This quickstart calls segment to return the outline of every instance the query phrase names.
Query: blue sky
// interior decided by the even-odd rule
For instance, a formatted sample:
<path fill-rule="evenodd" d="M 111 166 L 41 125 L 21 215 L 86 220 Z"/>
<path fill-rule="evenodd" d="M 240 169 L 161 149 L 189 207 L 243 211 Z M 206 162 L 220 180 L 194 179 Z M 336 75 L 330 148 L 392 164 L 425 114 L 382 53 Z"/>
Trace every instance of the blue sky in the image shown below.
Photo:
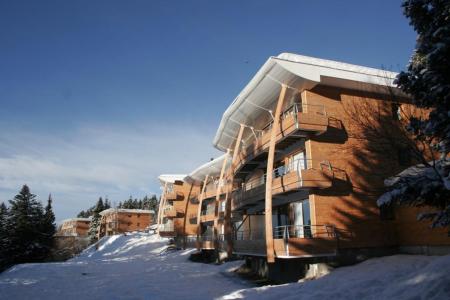
<path fill-rule="evenodd" d="M 226 108 L 269 56 L 289 52 L 397 71 L 405 68 L 415 43 L 415 34 L 402 13 L 399 1 L 114 1 L 0 1 L 0 201 L 10 200 L 25 182 L 43 200 L 52 192 L 58 221 L 70 217 L 93 204 L 99 196 L 106 196 L 116 202 L 127 198 L 130 194 L 136 197 L 160 192 L 157 175 L 163 173 L 186 173 L 220 153 L 210 146 L 222 114 Z"/>

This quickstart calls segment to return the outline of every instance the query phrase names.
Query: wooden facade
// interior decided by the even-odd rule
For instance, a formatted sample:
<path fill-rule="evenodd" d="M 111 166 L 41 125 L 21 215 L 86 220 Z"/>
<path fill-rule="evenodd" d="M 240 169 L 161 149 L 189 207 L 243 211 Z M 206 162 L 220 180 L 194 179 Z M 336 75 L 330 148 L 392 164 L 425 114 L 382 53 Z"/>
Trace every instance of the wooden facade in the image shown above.
<path fill-rule="evenodd" d="M 146 230 L 149 226 L 155 222 L 155 215 L 154 211 L 149 210 L 133 209 L 116 209 L 113 208 L 102 211 L 100 214 L 101 216 L 100 224 L 98 230 L 98 234 L 100 238 L 106 235 L 112 235 L 119 234 L 127 232 L 140 231 Z"/>
<path fill-rule="evenodd" d="M 189 183 L 197 189 L 199 203 L 191 217 L 197 216 L 197 245 L 199 249 L 222 250 L 245 256 L 265 257 L 270 264 L 278 259 L 322 257 L 335 257 L 346 251 L 351 251 L 405 247 L 450 247 L 450 241 L 445 229 L 430 229 L 429 223 L 416 221 L 417 214 L 425 209 L 398 207 L 387 217 L 375 202 L 384 190 L 383 181 L 413 164 L 405 165 L 394 150 L 375 151 L 381 142 L 373 139 L 354 116 L 369 108 L 377 113 L 365 117 L 381 128 L 393 131 L 403 124 L 391 121 L 399 116 L 393 107 L 410 107 L 408 98 L 395 89 L 392 82 L 396 74 L 374 69 L 289 54 L 270 58 L 225 112 L 213 144 L 230 158 L 230 165 L 226 169 L 217 166 L 209 173 L 202 169 L 202 175 Z M 171 193 L 173 203 L 179 201 L 180 193 Z M 171 216 L 178 215 L 176 211 L 170 210 Z"/>
<path fill-rule="evenodd" d="M 84 237 L 88 236 L 89 226 L 90 228 L 91 219 L 89 218 L 71 218 L 73 219 L 69 219 L 62 221 L 61 225 L 60 225 L 56 234 L 58 236 L 71 236 Z"/>
<path fill-rule="evenodd" d="M 197 215 L 199 204 L 198 200 L 200 192 L 198 187 L 182 180 L 186 177 L 179 175 L 177 176 L 165 175 L 168 179 L 164 180 L 162 175 L 160 178 L 164 191 L 161 199 L 162 202 L 160 206 L 161 213 L 158 226 L 160 235 L 163 236 L 175 238 L 177 243 L 181 247 L 193 247 L 195 244 L 198 220 Z"/>

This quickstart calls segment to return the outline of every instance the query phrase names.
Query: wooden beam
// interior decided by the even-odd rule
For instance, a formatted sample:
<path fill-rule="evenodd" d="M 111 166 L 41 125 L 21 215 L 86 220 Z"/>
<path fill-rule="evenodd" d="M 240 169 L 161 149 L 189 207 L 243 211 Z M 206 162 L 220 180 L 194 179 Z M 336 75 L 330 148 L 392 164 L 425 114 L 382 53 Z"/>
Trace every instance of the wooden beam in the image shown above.
<path fill-rule="evenodd" d="M 222 185 L 224 177 L 229 154 L 230 153 L 230 149 L 228 149 L 224 160 L 222 166 L 220 174 L 219 179 L 218 185 L 216 191 L 215 208 L 214 229 L 215 245 L 215 250 L 218 255 L 219 252 L 219 242 L 217 236 L 218 238 L 218 223 L 219 213 L 220 197 L 222 190 Z"/>
<path fill-rule="evenodd" d="M 190 184 L 189 191 L 186 202 L 184 214 L 183 231 L 183 249 L 186 249 L 187 240 L 187 236 L 186 229 L 188 218 L 189 218 L 188 213 L 189 206 L 191 195 L 192 197 L 194 185 L 192 184 Z M 183 183 L 183 185 L 186 184 L 188 183 Z"/>
<path fill-rule="evenodd" d="M 159 230 L 161 225 L 162 217 L 161 219 L 162 214 L 163 204 L 165 201 L 165 197 L 167 186 L 167 182 L 165 182 L 162 194 L 160 199 L 158 211 L 157 224 L 158 224 L 157 228 L 157 232 L 159 235 Z"/>
<path fill-rule="evenodd" d="M 240 151 L 241 142 L 245 126 L 244 124 L 241 124 L 237 139 L 235 145 L 232 159 L 231 166 L 228 173 L 227 180 L 227 190 L 225 199 L 226 203 L 225 212 L 225 229 L 225 236 L 227 240 L 227 254 L 230 258 L 232 254 L 232 239 L 231 234 L 232 236 L 231 215 L 231 195 L 233 186 L 235 165 Z"/>
<path fill-rule="evenodd" d="M 199 202 L 197 214 L 197 250 L 200 251 L 201 247 L 200 235 L 201 233 L 201 224 L 200 220 L 201 216 L 202 203 L 205 193 L 206 187 L 209 177 L 209 175 L 206 175 L 201 191 L 201 193 L 199 197 Z"/>
<path fill-rule="evenodd" d="M 267 165 L 266 178 L 265 203 L 265 224 L 266 246 L 267 262 L 270 263 L 276 262 L 275 261 L 273 234 L 272 211 L 272 188 L 273 174 L 274 160 L 276 141 L 276 134 L 280 124 L 280 117 L 286 93 L 287 85 L 282 84 L 277 104 L 270 137 L 268 157 Z"/>

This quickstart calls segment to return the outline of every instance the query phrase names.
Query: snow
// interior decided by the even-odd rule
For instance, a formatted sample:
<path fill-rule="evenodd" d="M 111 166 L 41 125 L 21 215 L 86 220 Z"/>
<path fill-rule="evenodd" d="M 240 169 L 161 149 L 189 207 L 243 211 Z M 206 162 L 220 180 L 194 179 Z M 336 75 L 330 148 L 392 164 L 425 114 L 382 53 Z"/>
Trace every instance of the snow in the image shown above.
<path fill-rule="evenodd" d="M 155 211 L 153 210 L 134 209 L 129 209 L 115 208 L 110 208 L 100 212 L 100 215 L 106 215 L 106 214 L 119 212 L 120 213 L 131 213 L 148 214 L 155 214 Z"/>
<path fill-rule="evenodd" d="M 377 201 L 377 205 L 380 206 L 391 203 L 392 200 L 402 195 L 407 191 L 407 187 L 419 184 L 423 186 L 423 190 L 430 188 L 436 189 L 441 183 L 448 191 L 450 188 L 450 180 L 446 178 L 444 172 L 442 172 L 444 168 L 450 168 L 450 161 L 436 161 L 436 169 L 433 168 L 433 162 L 429 162 L 430 167 L 423 164 L 420 164 L 407 168 L 395 176 L 388 178 L 384 181 L 384 186 L 393 188 L 380 196 Z M 436 175 L 439 171 L 441 172 L 440 176 Z"/>
<path fill-rule="evenodd" d="M 195 263 L 188 260 L 189 256 L 194 250 L 184 250 L 161 253 L 165 248 L 168 240 L 146 233 L 134 233 L 126 236 L 117 235 L 100 239 L 97 251 L 94 245 L 85 250 L 80 256 L 63 263 L 50 263 L 24 264 L 15 266 L 0 275 L 0 299 L 62 299 L 66 300 L 75 299 L 211 299 L 219 297 L 232 291 L 252 286 L 228 271 L 240 265 L 243 261 L 238 261 L 221 265 Z"/>
<path fill-rule="evenodd" d="M 396 255 L 386 257 L 371 259 L 354 266 L 338 268 L 329 274 L 319 279 L 296 283 L 274 286 L 267 286 L 236 291 L 222 297 L 221 299 L 288 299 L 325 299 L 395 299 L 399 300 L 406 299 L 450 299 L 450 256 L 436 257 L 428 256 Z"/>
<path fill-rule="evenodd" d="M 296 299 L 300 297 L 306 299 L 400 299 L 450 299 L 450 256 L 437 257 L 429 256 L 413 256 L 401 255 L 372 259 L 358 265 L 336 269 L 320 279 L 284 285 L 256 287 L 230 272 L 243 262 L 237 261 L 218 265 L 189 262 L 188 257 L 194 250 L 166 251 L 167 240 L 151 234 L 141 233 L 125 235 L 117 235 L 101 239 L 98 245 L 87 249 L 79 256 L 64 263 L 30 264 L 17 265 L 0 275 L 0 299 L 7 299 L 197 299 Z"/>

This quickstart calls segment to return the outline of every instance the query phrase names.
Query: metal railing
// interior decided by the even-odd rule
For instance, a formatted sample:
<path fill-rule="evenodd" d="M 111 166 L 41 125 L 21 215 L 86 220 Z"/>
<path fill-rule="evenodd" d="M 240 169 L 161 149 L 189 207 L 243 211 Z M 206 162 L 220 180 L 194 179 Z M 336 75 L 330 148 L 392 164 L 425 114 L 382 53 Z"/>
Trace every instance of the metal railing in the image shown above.
<path fill-rule="evenodd" d="M 281 119 L 284 120 L 290 117 L 294 117 L 296 125 L 298 122 L 298 112 L 302 113 L 315 114 L 325 116 L 327 115 L 324 105 L 308 104 L 299 103 L 295 103 L 289 107 L 281 113 Z M 242 147 L 245 149 L 251 145 L 254 141 L 260 139 L 264 134 L 269 134 L 271 129 L 273 125 L 273 120 L 268 123 L 260 130 L 254 129 L 252 130 L 252 134 L 247 137 L 247 138 L 242 140 Z"/>
<path fill-rule="evenodd" d="M 214 241 L 215 239 L 213 232 L 206 232 L 199 236 L 199 240 L 203 242 L 208 241 Z"/>
<path fill-rule="evenodd" d="M 332 225 L 285 225 L 283 226 L 279 226 L 275 227 L 273 231 L 273 235 L 274 239 L 279 239 L 300 238 L 307 238 L 330 237 L 336 237 L 336 228 Z"/>
<path fill-rule="evenodd" d="M 272 178 L 275 179 L 287 175 L 288 173 L 295 172 L 299 179 L 295 182 L 300 182 L 302 178 L 301 170 L 313 169 L 313 164 L 311 159 L 302 158 L 304 159 L 299 159 L 293 160 L 286 164 L 274 169 Z M 240 189 L 236 190 L 233 194 L 233 197 L 235 204 L 238 204 L 258 192 L 256 188 L 262 187 L 266 184 L 267 174 L 264 174 L 260 176 L 243 183 Z M 318 164 L 321 171 L 323 171 L 326 169 L 331 171 L 332 169 L 331 165 L 329 161 L 323 161 Z"/>
<path fill-rule="evenodd" d="M 173 223 L 164 223 L 166 224 L 161 224 L 157 227 L 159 227 L 159 231 L 166 232 L 170 232 L 174 231 L 174 227 Z"/>
<path fill-rule="evenodd" d="M 201 213 L 201 215 L 207 215 L 214 214 L 215 212 L 215 205 L 209 205 L 211 206 L 207 206 L 206 210 L 202 210 Z"/>
<path fill-rule="evenodd" d="M 170 210 L 174 210 L 174 206 L 172 205 L 165 205 L 163 209 L 163 212 L 170 211 Z"/>
<path fill-rule="evenodd" d="M 253 231 L 251 230 L 239 230 L 234 232 L 234 239 L 237 240 L 264 240 L 265 238 L 265 232 L 262 230 Z"/>
<path fill-rule="evenodd" d="M 304 158 L 305 159 L 298 159 L 290 161 L 286 164 L 276 168 L 273 171 L 273 178 L 277 178 L 285 175 L 291 172 L 295 172 L 300 173 L 300 170 L 313 169 L 312 160 Z M 266 184 L 267 173 L 252 179 L 242 184 L 242 190 L 247 191 L 262 185 Z M 327 161 L 323 161 L 319 163 L 319 167 L 322 172 L 325 169 L 332 170 L 331 162 Z"/>
<path fill-rule="evenodd" d="M 273 228 L 273 238 L 276 239 L 302 238 L 306 238 L 331 237 L 335 238 L 337 235 L 335 227 L 332 225 L 285 225 L 281 226 L 277 226 Z M 234 240 L 265 240 L 265 231 L 261 229 L 256 231 L 248 230 L 239 230 L 234 232 Z"/>

